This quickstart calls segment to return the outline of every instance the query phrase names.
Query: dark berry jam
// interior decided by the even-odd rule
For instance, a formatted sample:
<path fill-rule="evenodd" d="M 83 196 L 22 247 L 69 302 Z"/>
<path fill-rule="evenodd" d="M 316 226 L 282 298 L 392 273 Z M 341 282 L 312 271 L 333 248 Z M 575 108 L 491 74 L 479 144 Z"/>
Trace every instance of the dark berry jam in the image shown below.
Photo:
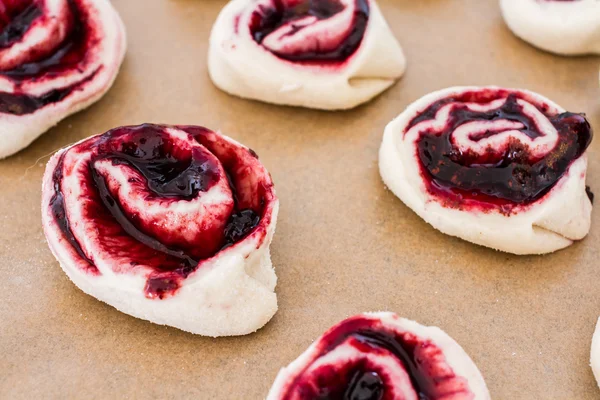
<path fill-rule="evenodd" d="M 412 388 L 420 400 L 440 400 L 452 395 L 457 398 L 462 394 L 466 400 L 473 397 L 465 378 L 456 375 L 446 361 L 442 351 L 433 343 L 408 332 L 395 332 L 382 327 L 378 321 L 360 316 L 346 320 L 329 332 L 318 341 L 318 352 L 310 362 L 287 385 L 282 400 L 294 398 L 305 400 L 322 399 L 367 400 L 379 400 L 392 397 L 395 386 L 400 382 L 394 382 L 383 366 L 368 358 L 369 354 L 379 357 L 394 357 L 393 363 L 400 363 L 409 376 Z M 368 356 L 347 359 L 339 362 L 324 363 L 319 367 L 313 366 L 341 345 L 353 347 L 356 352 Z"/>
<path fill-rule="evenodd" d="M 311 25 L 294 25 L 294 21 L 300 20 L 306 17 L 316 17 L 316 25 L 322 20 L 328 19 L 343 11 L 345 6 L 338 0 L 298 0 L 294 1 L 274 0 L 271 7 L 262 6 L 252 14 L 250 26 L 251 34 L 257 43 L 262 44 L 266 37 L 284 25 L 291 24 L 291 29 L 285 36 L 292 36 Z M 361 43 L 368 23 L 369 15 L 369 7 L 366 0 L 356 0 L 356 6 L 351 27 L 342 39 L 341 44 L 330 50 L 322 50 L 323 46 L 311 51 L 281 52 L 273 52 L 279 57 L 290 61 L 305 62 L 342 62 L 349 58 L 357 50 Z M 315 38 L 315 40 L 327 40 L 324 38 Z"/>
<path fill-rule="evenodd" d="M 522 107 L 517 101 L 521 96 L 517 93 L 507 94 L 505 103 L 497 109 L 481 112 L 469 110 L 466 105 L 460 103 L 473 102 L 483 104 L 499 98 L 494 96 L 507 93 L 490 91 L 466 93 L 438 101 L 431 105 L 408 124 L 407 131 L 423 121 L 433 120 L 440 109 L 449 104 L 455 104 L 442 131 L 423 130 L 420 134 L 417 149 L 423 175 L 431 192 L 446 200 L 449 206 L 463 207 L 468 204 L 476 204 L 484 207 L 497 207 L 509 213 L 513 206 L 529 204 L 538 200 L 548 193 L 567 171 L 572 162 L 582 156 L 591 142 L 593 135 L 591 126 L 583 115 L 566 112 L 556 115 L 550 114 L 546 105 L 537 105 L 538 109 L 545 115 L 558 132 L 558 143 L 551 151 L 542 157 L 534 156 L 528 147 L 516 139 L 510 140 L 503 148 L 490 148 L 483 154 L 461 151 L 453 144 L 452 133 L 461 126 L 472 121 L 485 121 L 504 120 L 521 123 L 523 127 L 518 130 L 528 137 L 534 139 L 543 135 L 536 122 L 524 113 Z M 476 137 L 471 137 L 475 142 L 502 132 L 487 131 Z"/>
<path fill-rule="evenodd" d="M 28 54 L 24 55 L 25 63 L 6 69 L 0 68 L 0 75 L 11 80 L 15 87 L 14 93 L 0 92 L 0 112 L 18 115 L 30 114 L 47 105 L 61 101 L 89 81 L 100 70 L 97 69 L 80 81 L 67 87 L 54 89 L 39 96 L 34 96 L 21 92 L 21 85 L 25 82 L 40 81 L 73 73 L 81 73 L 89 62 L 88 51 L 90 46 L 98 44 L 100 40 L 93 25 L 90 21 L 89 11 L 85 7 L 81 0 L 68 0 L 67 20 L 59 21 L 68 32 L 63 41 L 53 47 L 42 52 L 39 48 L 30 49 Z M 11 46 L 21 39 L 35 20 L 42 16 L 42 11 L 38 2 L 34 2 L 15 15 L 0 13 L 1 17 L 11 19 L 2 24 L 4 27 L 0 33 L 0 48 Z"/>
<path fill-rule="evenodd" d="M 347 389 L 344 394 L 344 399 L 351 400 L 381 400 L 383 397 L 385 389 L 384 384 L 380 376 L 375 372 L 367 372 L 358 370 L 351 379 Z"/>
<path fill-rule="evenodd" d="M 35 96 L 22 93 L 14 93 L 0 92 L 0 113 L 16 115 L 23 115 L 30 114 L 47 105 L 59 102 L 75 91 L 80 90 L 83 84 L 87 83 L 95 77 L 99 71 L 99 69 L 83 80 L 64 88 L 52 90 L 40 96 Z"/>
<path fill-rule="evenodd" d="M 270 187 L 263 187 L 256 193 L 248 191 L 252 185 L 246 182 L 249 167 L 245 168 L 243 157 L 256 161 L 256 157 L 243 147 L 228 148 L 220 143 L 215 143 L 216 133 L 197 127 L 174 127 L 186 132 L 193 141 L 204 142 L 206 148 L 179 146 L 173 137 L 165 132 L 166 126 L 144 125 L 118 128 L 76 145 L 72 148 L 79 153 L 91 153 L 87 175 L 81 176 L 81 198 L 86 200 L 81 217 L 93 223 L 93 230 L 106 240 L 94 244 L 115 257 L 130 260 L 128 265 L 118 265 L 117 269 L 124 272 L 141 266 L 151 268 L 145 290 L 148 298 L 163 298 L 177 291 L 183 279 L 196 270 L 201 262 L 244 239 L 256 229 L 262 219 L 266 198 L 262 197 Z M 174 202 L 191 202 L 202 192 L 208 192 L 222 177 L 220 164 L 231 177 L 227 182 L 233 197 L 231 214 L 223 217 L 209 213 L 202 222 L 204 231 L 194 241 L 182 242 L 176 232 L 169 231 L 168 220 L 147 224 L 141 222 L 137 213 L 126 210 L 127 204 L 115 197 L 115 190 L 110 188 L 107 178 L 98 170 L 97 163 L 108 162 L 114 166 L 126 166 L 139 174 L 127 179 L 135 190 L 143 190 L 145 201 L 159 201 L 160 207 L 167 207 Z M 89 264 L 89 271 L 98 274 L 98 270 L 75 237 L 69 226 L 70 222 L 65 210 L 65 200 L 62 185 L 64 171 L 73 168 L 63 164 L 69 148 L 61 156 L 53 175 L 54 194 L 50 203 L 53 215 L 60 229 L 78 254 Z M 249 198 L 255 195 L 258 199 Z"/>
<path fill-rule="evenodd" d="M 260 216 L 250 209 L 246 209 L 232 215 L 225 229 L 225 236 L 226 242 L 225 247 L 228 247 L 238 242 L 248 235 L 248 233 L 254 229 L 260 223 Z"/>

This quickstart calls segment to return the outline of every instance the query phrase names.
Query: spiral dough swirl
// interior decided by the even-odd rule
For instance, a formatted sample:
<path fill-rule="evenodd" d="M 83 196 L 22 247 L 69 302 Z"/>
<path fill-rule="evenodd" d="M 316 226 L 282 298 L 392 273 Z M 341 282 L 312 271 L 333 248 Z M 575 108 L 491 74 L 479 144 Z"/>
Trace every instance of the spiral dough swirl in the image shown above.
<path fill-rule="evenodd" d="M 108 0 L 11 0 L 0 3 L 0 128 L 5 134 L 0 149 L 0 157 L 5 157 L 25 147 L 38 136 L 67 116 L 98 100 L 112 85 L 124 56 L 126 47 L 124 27 L 121 20 Z"/>
<path fill-rule="evenodd" d="M 326 109 L 342 109 L 351 108 L 370 99 L 392 85 L 404 72 L 405 60 L 401 48 L 393 36 L 374 0 L 233 0 L 225 6 L 214 25 L 211 33 L 209 53 L 209 72 L 214 83 L 227 92 L 243 97 L 275 103 Z"/>
<path fill-rule="evenodd" d="M 428 399 L 481 400 L 490 398 L 483 378 L 474 363 L 459 345 L 439 328 L 423 326 L 390 313 L 361 314 L 348 319 L 333 327 L 314 343 L 296 360 L 280 372 L 268 396 L 267 400 L 297 400 L 322 398 L 378 400 L 387 399 Z"/>
<path fill-rule="evenodd" d="M 415 211 L 438 229 L 474 242 L 510 252 L 546 252 L 561 248 L 585 236 L 589 228 L 591 204 L 585 187 L 586 151 L 593 137 L 591 126 L 583 114 L 570 113 L 542 96 L 527 91 L 492 88 L 451 88 L 428 95 L 412 105 L 387 127 L 380 154 L 380 168 L 383 179 L 394 192 Z M 497 228 L 513 230 L 526 241 L 514 249 L 508 238 L 492 232 Z M 549 239 L 546 246 L 532 242 L 527 251 L 527 242 L 535 241 Z"/>
<path fill-rule="evenodd" d="M 328 0 L 317 2 L 308 2 L 300 0 L 273 0 L 271 6 L 261 5 L 253 12 L 250 22 L 250 30 L 254 40 L 267 50 L 284 59 L 295 61 L 343 61 L 352 55 L 360 45 L 365 32 L 369 16 L 369 6 L 366 0 Z"/>
<path fill-rule="evenodd" d="M 107 286 L 117 290 L 126 289 L 142 309 L 123 310 L 137 316 L 144 310 L 163 306 L 159 304 L 172 298 L 193 296 L 196 303 L 207 293 L 189 293 L 200 281 L 212 282 L 205 276 L 214 271 L 224 275 L 231 263 L 222 260 L 240 259 L 242 272 L 260 275 L 253 284 L 262 280 L 270 301 L 275 278 L 271 269 L 268 248 L 274 228 L 278 204 L 271 179 L 254 152 L 221 135 L 201 127 L 185 126 L 146 125 L 118 128 L 83 141 L 57 153 L 50 162 L 45 176 L 43 206 L 45 231 L 51 248 L 63 267 L 76 283 L 83 281 L 96 286 L 86 291 L 122 309 L 116 299 L 102 297 L 97 288 Z M 219 298 L 214 298 L 205 306 L 217 308 Z M 230 282 L 222 283 L 236 290 L 236 282 L 232 277 Z M 232 307 L 229 298 L 223 300 L 223 307 Z M 178 326 L 178 322 L 158 322 Z M 221 263 L 228 265 L 218 272 Z M 238 279 L 248 278 L 245 273 Z"/>

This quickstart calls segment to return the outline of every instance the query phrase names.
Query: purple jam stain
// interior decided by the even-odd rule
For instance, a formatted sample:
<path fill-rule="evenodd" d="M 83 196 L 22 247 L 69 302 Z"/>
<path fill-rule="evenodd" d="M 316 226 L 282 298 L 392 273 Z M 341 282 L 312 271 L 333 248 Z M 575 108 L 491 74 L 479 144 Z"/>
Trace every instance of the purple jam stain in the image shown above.
<path fill-rule="evenodd" d="M 458 105 L 451 111 L 447 125 L 441 133 L 435 134 L 429 131 L 422 132 L 418 142 L 417 150 L 422 172 L 425 177 L 431 192 L 448 200 L 451 205 L 464 206 L 463 201 L 471 200 L 482 206 L 498 206 L 508 212 L 516 205 L 532 203 L 547 194 L 568 169 L 572 162 L 581 156 L 590 144 L 593 136 L 592 128 L 583 115 L 566 112 L 558 115 L 548 115 L 547 110 L 541 109 L 557 130 L 559 136 L 558 145 L 541 159 L 534 158 L 527 147 L 516 140 L 512 140 L 502 149 L 491 149 L 483 155 L 458 150 L 451 142 L 451 134 L 460 126 L 471 121 L 491 121 L 500 119 L 519 122 L 525 127 L 519 130 L 527 136 L 534 139 L 542 135 L 534 121 L 524 114 L 515 94 L 509 94 L 507 100 L 500 108 L 484 112 L 471 111 L 464 105 Z M 436 114 L 443 106 L 456 101 L 473 101 L 477 95 L 468 93 L 456 98 L 443 99 L 431 105 L 410 123 L 406 131 L 423 121 L 434 119 Z M 496 132 L 487 132 L 472 140 L 481 140 L 494 134 Z M 482 103 L 490 101 L 490 98 L 481 98 Z"/>
<path fill-rule="evenodd" d="M 319 341 L 321 351 L 313 358 L 313 362 L 325 356 L 350 338 L 355 339 L 354 345 L 359 352 L 381 355 L 383 350 L 389 352 L 401 362 L 411 381 L 412 386 L 420 400 L 440 400 L 452 395 L 464 394 L 465 398 L 472 398 L 472 394 L 468 387 L 468 381 L 454 373 L 442 359 L 441 350 L 432 343 L 407 333 L 399 334 L 381 329 L 376 321 L 359 317 L 354 317 L 342 323 L 327 334 Z M 291 380 L 282 400 L 297 398 L 304 400 L 323 399 L 364 400 L 380 400 L 386 396 L 386 385 L 395 382 L 386 382 L 380 374 L 376 365 L 372 365 L 366 360 L 339 366 L 325 365 L 311 370 L 305 380 L 304 371 Z"/>
<path fill-rule="evenodd" d="M 42 15 L 42 11 L 38 4 L 32 3 L 13 17 L 12 18 L 4 13 L 2 13 L 4 27 L 0 33 L 0 50 L 9 47 L 14 43 L 20 39 L 29 28 L 35 19 Z"/>
<path fill-rule="evenodd" d="M 293 7 L 286 7 L 283 0 L 273 0 L 273 7 L 260 7 L 260 11 L 255 11 L 252 15 L 250 26 L 251 33 L 255 41 L 259 44 L 270 34 L 287 23 L 309 16 L 315 17 L 319 20 L 327 19 L 332 17 L 343 10 L 344 6 L 337 0 L 303 0 Z M 360 46 L 367 26 L 369 15 L 369 7 L 366 0 L 356 0 L 356 10 L 354 14 L 353 26 L 350 32 L 338 48 L 331 51 L 315 51 L 301 52 L 294 54 L 285 54 L 273 53 L 279 57 L 290 61 L 309 62 L 342 62 L 349 58 Z M 304 28 L 296 26 L 289 35 L 293 35 Z"/>
<path fill-rule="evenodd" d="M 160 276 L 152 277 L 148 279 L 144 290 L 147 296 L 148 297 L 154 299 L 163 299 L 167 297 L 171 294 L 178 290 L 181 284 L 182 276 L 178 274 L 172 274 L 168 276 Z"/>
<path fill-rule="evenodd" d="M 225 237 L 226 243 L 223 248 L 229 247 L 246 237 L 260 222 L 260 216 L 250 209 L 246 209 L 232 215 L 225 229 Z"/>
<path fill-rule="evenodd" d="M 113 165 L 125 164 L 135 169 L 145 178 L 148 188 L 152 195 L 165 200 L 192 200 L 200 192 L 208 191 L 221 178 L 218 166 L 200 152 L 192 150 L 187 157 L 178 153 L 174 154 L 176 146 L 164 132 L 165 126 L 145 124 L 145 125 L 116 128 L 87 143 L 82 143 L 77 146 L 88 146 L 88 150 L 97 149 L 90 162 L 91 185 L 84 190 L 93 191 L 92 196 L 98 203 L 98 210 L 91 217 L 99 221 L 109 218 L 104 224 L 117 224 L 131 238 L 143 245 L 138 255 L 132 248 L 129 257 L 133 260 L 145 260 L 131 262 L 132 267 L 142 263 L 147 266 L 148 260 L 155 271 L 150 274 L 145 287 L 146 297 L 153 299 L 162 299 L 175 293 L 188 275 L 197 269 L 200 262 L 215 255 L 218 251 L 231 246 L 243 239 L 259 224 L 261 217 L 252 210 L 240 210 L 235 208 L 225 229 L 222 243 L 214 250 L 206 250 L 201 257 L 194 257 L 185 250 L 165 245 L 155 238 L 145 233 L 136 225 L 136 221 L 128 217 L 110 191 L 104 178 L 93 167 L 94 162 L 101 159 L 112 160 Z M 55 219 L 60 229 L 78 253 L 95 269 L 93 262 L 87 258 L 69 228 L 69 221 L 65 216 L 63 195 L 61 189 L 64 152 L 61 157 L 53 175 L 53 181 L 55 193 L 50 204 Z M 230 180 L 231 189 L 234 194 L 236 189 Z"/>
<path fill-rule="evenodd" d="M 0 75 L 8 78 L 16 83 L 16 93 L 0 92 L 0 112 L 17 115 L 30 114 L 47 105 L 61 101 L 94 77 L 98 70 L 83 80 L 68 87 L 55 89 L 40 96 L 32 96 L 19 92 L 20 83 L 26 80 L 37 80 L 43 77 L 54 77 L 59 76 L 73 69 L 79 68 L 86 60 L 88 49 L 92 42 L 99 39 L 95 37 L 93 27 L 89 26 L 87 15 L 78 0 L 69 0 L 68 3 L 74 22 L 69 24 L 70 32 L 59 46 L 49 55 L 44 56 L 40 59 L 32 54 L 34 61 L 23 64 L 10 70 L 0 71 Z M 11 20 L 0 33 L 0 47 L 7 47 L 19 40 L 27 30 L 30 25 L 42 12 L 35 2 Z"/>

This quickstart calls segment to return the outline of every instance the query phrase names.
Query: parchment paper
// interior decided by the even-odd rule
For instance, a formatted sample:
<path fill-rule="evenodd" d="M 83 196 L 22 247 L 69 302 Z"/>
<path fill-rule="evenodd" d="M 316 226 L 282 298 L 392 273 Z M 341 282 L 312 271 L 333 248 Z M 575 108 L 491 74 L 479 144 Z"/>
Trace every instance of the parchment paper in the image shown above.
<path fill-rule="evenodd" d="M 377 170 L 377 154 L 385 125 L 413 101 L 431 91 L 449 86 L 493 84 L 530 89 L 544 94 L 571 111 L 586 112 L 595 129 L 600 133 L 600 92 L 598 84 L 599 57 L 563 58 L 539 51 L 514 37 L 504 25 L 496 0 L 380 0 L 380 7 L 406 52 L 409 64 L 407 74 L 397 85 L 371 103 L 348 112 L 323 112 L 270 105 L 231 97 L 215 88 L 207 75 L 206 58 L 209 31 L 225 0 L 112 0 L 127 25 L 129 52 L 115 86 L 101 102 L 66 120 L 17 155 L 0 162 L 0 250 L 2 287 L 0 294 L 0 399 L 58 398 L 141 398 L 264 399 L 279 369 L 297 357 L 322 332 L 345 317 L 364 311 L 389 310 L 428 325 L 440 326 L 467 350 L 482 371 L 494 399 L 594 399 L 600 396 L 589 366 L 589 347 L 600 308 L 598 273 L 600 266 L 600 212 L 595 212 L 590 237 L 566 250 L 543 257 L 516 257 L 479 247 L 434 231 L 384 188 Z M 280 308 L 274 319 L 258 333 L 240 338 L 208 339 L 132 318 L 82 293 L 66 278 L 44 242 L 39 211 L 41 178 L 49 153 L 63 146 L 117 126 L 147 122 L 197 124 L 218 129 L 255 149 L 272 174 L 282 205 L 272 251 L 279 280 L 277 290 Z M 590 148 L 589 184 L 600 194 L 599 139 Z"/>

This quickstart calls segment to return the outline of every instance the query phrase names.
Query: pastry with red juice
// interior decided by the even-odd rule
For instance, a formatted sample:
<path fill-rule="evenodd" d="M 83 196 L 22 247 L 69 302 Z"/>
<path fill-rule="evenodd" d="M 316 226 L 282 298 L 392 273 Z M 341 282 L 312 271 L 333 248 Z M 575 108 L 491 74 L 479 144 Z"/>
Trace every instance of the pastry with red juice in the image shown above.
<path fill-rule="evenodd" d="M 420 400 L 489 400 L 490 396 L 485 382 L 477 367 L 462 347 L 438 327 L 427 327 L 410 320 L 399 317 L 392 313 L 381 312 L 362 314 L 348 319 L 331 328 L 311 345 L 300 357 L 280 371 L 266 400 L 302 400 L 325 399 L 358 400 Z"/>
<path fill-rule="evenodd" d="M 564 55 L 600 54 L 600 1 L 596 0 L 500 0 L 500 5 L 505 22 L 516 36 L 543 50 Z"/>
<path fill-rule="evenodd" d="M 590 229 L 593 194 L 586 185 L 587 149 L 592 139 L 592 129 L 584 114 L 569 112 L 547 98 L 530 91 L 495 87 L 453 87 L 429 94 L 413 103 L 386 127 L 380 151 L 380 172 L 386 186 L 423 219 L 442 232 L 480 245 L 515 254 L 545 254 L 564 248 L 585 237 Z"/>
<path fill-rule="evenodd" d="M 272 103 L 321 109 L 348 109 L 368 101 L 388 88 L 403 75 L 406 62 L 401 48 L 387 24 L 375 0 L 232 0 L 224 7 L 213 27 L 210 39 L 208 68 L 211 78 L 217 87 L 233 95 Z"/>
<path fill-rule="evenodd" d="M 65 272 L 81 290 L 127 314 L 159 324 L 167 325 L 200 335 L 215 336 L 243 335 L 257 330 L 267 323 L 277 310 L 275 289 L 276 277 L 271 262 L 269 249 L 276 223 L 279 203 L 269 174 L 254 151 L 219 133 L 197 126 L 146 125 L 119 127 L 84 140 L 57 152 L 48 163 L 43 181 L 42 216 L 44 231 L 51 250 Z"/>
<path fill-rule="evenodd" d="M 2 135 L 0 142 L 0 159 L 9 156 L 24 148 L 50 128 L 66 117 L 87 107 L 98 100 L 108 91 L 116 77 L 126 52 L 126 38 L 124 26 L 116 11 L 108 0 L 4 0 L 0 2 L 0 131 Z"/>

